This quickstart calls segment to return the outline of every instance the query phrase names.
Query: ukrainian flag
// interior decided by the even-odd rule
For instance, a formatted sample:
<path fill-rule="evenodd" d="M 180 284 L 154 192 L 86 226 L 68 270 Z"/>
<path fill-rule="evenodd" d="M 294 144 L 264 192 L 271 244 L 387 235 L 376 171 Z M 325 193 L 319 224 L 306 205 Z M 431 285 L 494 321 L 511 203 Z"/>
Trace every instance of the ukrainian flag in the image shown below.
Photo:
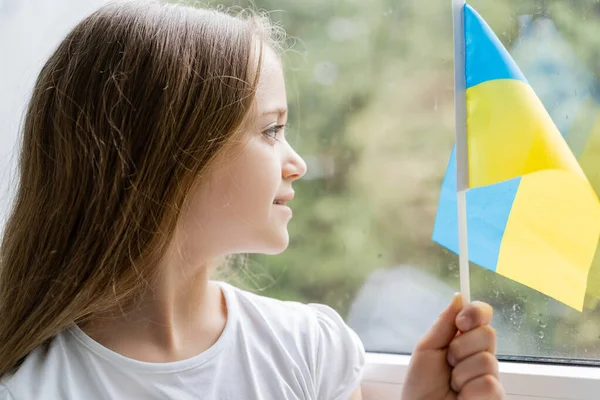
<path fill-rule="evenodd" d="M 589 269 L 596 250 L 600 231 L 600 205 L 597 197 L 576 159 L 535 93 L 507 51 L 480 15 L 470 5 L 465 5 L 463 11 L 465 47 L 466 111 L 466 161 L 457 163 L 468 171 L 458 170 L 458 174 L 467 178 L 457 180 L 456 147 L 453 151 L 442 186 L 432 240 L 458 254 L 457 190 L 466 190 L 468 246 L 470 261 L 554 298 L 578 310 L 582 310 Z"/>

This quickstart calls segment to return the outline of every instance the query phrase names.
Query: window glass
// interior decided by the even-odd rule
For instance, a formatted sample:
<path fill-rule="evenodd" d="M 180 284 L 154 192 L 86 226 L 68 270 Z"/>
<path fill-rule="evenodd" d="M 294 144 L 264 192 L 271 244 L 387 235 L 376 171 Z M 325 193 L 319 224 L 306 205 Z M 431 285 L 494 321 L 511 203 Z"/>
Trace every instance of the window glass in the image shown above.
<path fill-rule="evenodd" d="M 237 276 L 252 290 L 283 299 L 327 303 L 339 311 L 362 338 L 368 350 L 376 352 L 410 353 L 415 343 L 459 287 L 458 257 L 431 241 L 440 188 L 454 140 L 453 56 L 451 2 L 438 0 L 312 1 L 301 2 L 265 0 L 256 2 L 287 30 L 291 47 L 284 56 L 287 73 L 292 143 L 308 162 L 309 175 L 296 185 L 297 196 L 292 205 L 295 215 L 290 225 L 291 248 L 277 257 L 252 256 Z M 597 80 L 600 69 L 600 39 L 594 34 L 600 21 L 600 5 L 597 1 L 473 0 L 469 3 L 483 16 L 516 61 L 576 155 L 596 190 L 600 188 L 600 150 L 594 151 L 600 143 L 600 97 Z M 471 265 L 472 298 L 485 301 L 495 306 L 494 327 L 498 330 L 499 354 L 511 358 L 548 358 L 555 362 L 584 362 L 600 359 L 600 260 L 594 262 L 587 289 L 599 296 L 587 295 L 584 313 L 574 310 L 538 292 L 475 265 Z"/>

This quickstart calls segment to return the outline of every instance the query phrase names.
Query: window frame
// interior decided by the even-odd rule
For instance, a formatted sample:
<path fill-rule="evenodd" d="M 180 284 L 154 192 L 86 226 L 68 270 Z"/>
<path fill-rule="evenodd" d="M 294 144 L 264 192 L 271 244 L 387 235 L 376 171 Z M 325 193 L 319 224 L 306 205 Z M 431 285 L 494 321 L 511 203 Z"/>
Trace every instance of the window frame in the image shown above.
<path fill-rule="evenodd" d="M 501 361 L 499 366 L 500 372 L 500 379 L 504 387 L 506 395 L 505 400 L 540 400 L 544 399 L 553 400 L 597 400 L 600 396 L 600 367 L 594 366 L 577 366 Z M 399 399 L 411 356 L 405 355 L 374 353 L 367 353 L 365 370 L 363 375 L 362 384 L 363 400 L 373 400 Z"/>

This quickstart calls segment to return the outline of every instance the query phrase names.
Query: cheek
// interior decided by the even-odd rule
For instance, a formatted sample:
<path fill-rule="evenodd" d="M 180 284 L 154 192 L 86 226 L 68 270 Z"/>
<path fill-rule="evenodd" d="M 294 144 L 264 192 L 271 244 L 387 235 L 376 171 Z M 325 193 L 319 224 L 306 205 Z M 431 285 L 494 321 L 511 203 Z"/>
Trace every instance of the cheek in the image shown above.
<path fill-rule="evenodd" d="M 185 213 L 183 226 L 184 232 L 199 252 L 214 248 L 225 253 L 238 251 L 237 245 L 249 246 L 256 238 L 264 238 L 265 226 L 271 233 L 274 211 L 272 202 L 281 189 L 281 165 L 277 149 L 267 146 L 253 148 L 215 169 L 208 180 L 192 191 L 189 201 L 189 207 Z M 257 248 L 245 248 L 245 252 L 254 252 Z"/>
<path fill-rule="evenodd" d="M 275 148 L 269 146 L 265 143 L 257 142 L 248 144 L 247 149 L 227 166 L 219 175 L 216 184 L 224 202 L 228 203 L 232 212 L 247 219 L 264 216 L 264 212 L 270 212 L 270 206 L 279 189 L 281 181 L 281 170 L 279 158 Z"/>
<path fill-rule="evenodd" d="M 259 142 L 249 146 L 248 150 L 231 166 L 230 177 L 233 193 L 239 196 L 264 197 L 264 196 L 273 197 L 277 192 L 281 179 L 281 170 L 279 158 L 276 149 L 264 143 Z"/>
<path fill-rule="evenodd" d="M 270 146 L 261 139 L 260 141 L 252 141 L 248 143 L 245 149 L 240 151 L 239 156 L 227 159 L 213 171 L 209 180 L 194 193 L 192 208 L 197 219 L 214 224 L 217 219 L 221 225 L 227 220 L 233 223 L 241 218 L 247 221 L 264 219 L 266 213 L 270 213 L 272 202 L 280 189 L 281 179 L 281 163 L 276 148 Z"/>

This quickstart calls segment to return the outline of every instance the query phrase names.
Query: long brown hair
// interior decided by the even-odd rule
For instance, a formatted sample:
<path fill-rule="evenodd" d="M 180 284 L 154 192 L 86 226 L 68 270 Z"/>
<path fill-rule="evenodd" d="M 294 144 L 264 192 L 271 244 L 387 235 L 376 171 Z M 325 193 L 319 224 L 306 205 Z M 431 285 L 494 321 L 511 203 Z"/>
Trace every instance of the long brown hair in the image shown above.
<path fill-rule="evenodd" d="M 132 299 L 154 275 L 153 266 L 168 246 L 187 193 L 225 146 L 233 140 L 251 109 L 259 73 L 260 59 L 254 56 L 257 43 L 275 45 L 272 26 L 255 14 L 237 15 L 145 0 L 122 2 L 107 5 L 86 18 L 69 33 L 43 67 L 36 82 L 24 122 L 18 189 L 5 230 L 0 251 L 0 375 L 15 368 L 27 354 L 68 326 L 109 310 Z"/>

